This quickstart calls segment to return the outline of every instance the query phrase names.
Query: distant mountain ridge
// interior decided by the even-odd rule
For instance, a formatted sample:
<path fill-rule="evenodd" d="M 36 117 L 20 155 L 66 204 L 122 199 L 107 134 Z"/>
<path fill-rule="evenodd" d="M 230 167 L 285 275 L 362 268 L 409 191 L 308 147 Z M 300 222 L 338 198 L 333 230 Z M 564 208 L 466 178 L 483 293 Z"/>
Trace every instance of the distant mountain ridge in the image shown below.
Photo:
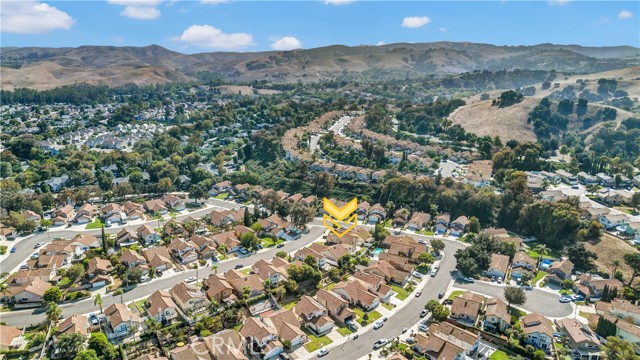
<path fill-rule="evenodd" d="M 587 47 L 576 45 L 541 44 L 530 46 L 508 46 L 463 42 L 433 42 L 429 43 L 398 43 L 379 46 L 353 46 L 335 45 L 317 48 L 288 51 L 242 52 L 213 52 L 184 54 L 156 45 L 142 47 L 84 46 L 75 48 L 11 47 L 0 48 L 1 82 L 2 88 L 28 87 L 42 89 L 80 82 L 94 84 L 122 85 L 128 83 L 144 84 L 177 81 L 193 81 L 206 75 L 240 81 L 264 80 L 280 82 L 311 81 L 334 78 L 343 73 L 379 72 L 389 77 L 421 76 L 425 74 L 445 75 L 481 70 L 510 70 L 514 69 L 555 70 L 563 72 L 590 73 L 618 69 L 640 64 L 640 49 L 631 46 Z"/>

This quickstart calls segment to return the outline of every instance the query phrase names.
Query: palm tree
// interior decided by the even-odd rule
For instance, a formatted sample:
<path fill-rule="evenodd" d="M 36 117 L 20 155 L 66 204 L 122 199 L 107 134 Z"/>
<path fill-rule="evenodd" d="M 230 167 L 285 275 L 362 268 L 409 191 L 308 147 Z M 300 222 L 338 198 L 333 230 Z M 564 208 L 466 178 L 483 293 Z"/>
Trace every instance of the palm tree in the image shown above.
<path fill-rule="evenodd" d="M 94 306 L 97 305 L 99 306 L 100 312 L 102 315 L 103 311 L 103 307 L 102 309 L 103 303 L 103 301 L 100 294 L 99 293 L 95 295 L 94 300 Z"/>
<path fill-rule="evenodd" d="M 50 302 L 46 311 L 47 320 L 50 322 L 56 321 L 61 318 L 62 313 L 61 309 L 59 307 L 56 303 L 52 302 Z"/>
<path fill-rule="evenodd" d="M 62 334 L 59 338 L 58 346 L 63 354 L 66 355 L 65 358 L 71 358 L 74 353 L 75 355 L 81 347 L 84 342 L 83 336 L 79 333 L 74 333 L 70 334 Z"/>
<path fill-rule="evenodd" d="M 612 277 L 615 277 L 615 275 L 617 271 L 618 268 L 621 264 L 620 260 L 616 260 L 618 259 L 611 261 L 611 264 L 614 268 L 612 273 Z"/>
<path fill-rule="evenodd" d="M 534 251 L 535 251 L 539 254 L 537 264 L 537 268 L 539 268 L 542 257 L 548 255 L 550 250 L 545 244 L 541 243 L 534 246 Z"/>
<path fill-rule="evenodd" d="M 219 265 L 215 265 L 215 264 L 211 267 L 214 272 L 214 274 L 217 274 L 218 266 Z"/>

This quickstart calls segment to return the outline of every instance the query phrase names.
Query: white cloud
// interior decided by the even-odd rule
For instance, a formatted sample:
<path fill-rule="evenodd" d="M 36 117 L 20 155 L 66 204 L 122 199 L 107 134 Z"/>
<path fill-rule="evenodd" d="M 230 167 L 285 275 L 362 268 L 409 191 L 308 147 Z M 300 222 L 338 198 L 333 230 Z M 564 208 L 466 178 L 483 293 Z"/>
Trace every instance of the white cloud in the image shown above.
<path fill-rule="evenodd" d="M 621 19 L 628 19 L 632 17 L 633 16 L 632 12 L 631 12 L 627 10 L 623 10 L 618 14 L 618 18 Z"/>
<path fill-rule="evenodd" d="M 385 45 L 385 42 L 384 41 L 380 41 L 376 43 L 376 46 L 380 46 Z"/>
<path fill-rule="evenodd" d="M 271 44 L 271 48 L 274 50 L 289 50 L 298 49 L 302 47 L 302 43 L 296 38 L 291 36 L 286 36 L 281 38 L 277 39 Z"/>
<path fill-rule="evenodd" d="M 427 24 L 431 21 L 429 17 L 425 16 L 417 17 L 419 16 L 413 16 L 411 17 L 405 17 L 402 22 L 402 27 L 411 28 L 418 28 L 423 26 Z"/>
<path fill-rule="evenodd" d="M 548 5 L 553 6 L 563 6 L 568 4 L 571 0 L 548 0 Z"/>
<path fill-rule="evenodd" d="M 249 46 L 254 45 L 253 37 L 251 34 L 243 33 L 225 33 L 221 30 L 209 25 L 193 25 L 188 28 L 178 37 L 176 39 L 187 44 L 197 46 L 203 48 L 227 50 L 236 49 L 241 49 Z"/>
<path fill-rule="evenodd" d="M 344 5 L 349 4 L 355 2 L 355 0 L 324 0 L 324 4 L 335 5 Z"/>
<path fill-rule="evenodd" d="M 29 0 L 22 1 L 0 1 L 0 32 L 7 33 L 30 34 L 37 34 L 46 33 L 58 29 L 69 30 L 76 21 L 66 13 L 45 3 Z"/>
<path fill-rule="evenodd" d="M 161 0 L 108 0 L 109 4 L 125 6 L 125 7 L 120 13 L 120 15 L 125 17 L 142 20 L 151 20 L 159 17 L 161 13 L 159 9 L 157 9 L 157 5 L 161 3 Z"/>
<path fill-rule="evenodd" d="M 200 3 L 205 4 L 211 4 L 215 5 L 228 2 L 232 1 L 230 0 L 200 0 Z"/>
<path fill-rule="evenodd" d="M 441 27 L 437 30 L 439 31 L 442 32 L 446 32 L 449 30 L 445 27 Z"/>

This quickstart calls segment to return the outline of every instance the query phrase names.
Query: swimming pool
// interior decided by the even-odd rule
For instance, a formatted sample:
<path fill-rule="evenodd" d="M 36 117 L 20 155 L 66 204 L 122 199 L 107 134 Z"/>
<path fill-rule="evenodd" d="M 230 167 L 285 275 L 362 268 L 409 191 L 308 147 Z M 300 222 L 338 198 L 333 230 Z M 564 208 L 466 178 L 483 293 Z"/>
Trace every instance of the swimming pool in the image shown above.
<path fill-rule="evenodd" d="M 382 248 L 377 248 L 375 249 L 374 249 L 372 253 L 374 256 L 378 256 L 380 253 L 384 252 L 384 249 Z"/>
<path fill-rule="evenodd" d="M 545 269 L 549 268 L 553 261 L 548 259 L 543 259 L 540 264 L 540 268 Z"/>

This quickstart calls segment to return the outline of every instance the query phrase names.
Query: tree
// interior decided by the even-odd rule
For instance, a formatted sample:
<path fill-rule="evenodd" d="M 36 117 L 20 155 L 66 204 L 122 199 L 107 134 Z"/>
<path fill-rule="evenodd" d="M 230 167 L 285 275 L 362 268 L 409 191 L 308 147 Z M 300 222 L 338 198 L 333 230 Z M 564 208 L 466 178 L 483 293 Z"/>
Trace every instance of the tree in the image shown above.
<path fill-rule="evenodd" d="M 62 292 L 57 286 L 53 286 L 48 289 L 45 292 L 43 296 L 43 300 L 47 302 L 51 302 L 56 303 L 60 302 L 62 299 Z"/>
<path fill-rule="evenodd" d="M 287 258 L 288 255 L 287 252 L 283 251 L 278 251 L 275 255 L 280 258 Z"/>
<path fill-rule="evenodd" d="M 569 150 L 567 146 L 565 145 L 563 145 L 560 149 L 559 151 L 562 156 L 562 161 L 564 161 L 564 157 L 569 153 Z"/>
<path fill-rule="evenodd" d="M 606 343 L 603 347 L 604 352 L 607 360 L 636 360 L 637 358 L 634 347 L 630 342 L 626 341 L 614 336 L 610 336 L 606 338 Z"/>
<path fill-rule="evenodd" d="M 78 352 L 74 359 L 75 360 L 100 360 L 100 359 L 96 353 L 96 351 L 90 349 L 88 350 L 82 350 Z M 105 357 L 105 359 L 109 359 L 107 358 Z M 110 359 L 114 359 L 116 358 L 112 358 Z"/>
<path fill-rule="evenodd" d="M 57 304 L 53 302 L 49 302 L 48 305 L 46 312 L 47 319 L 49 322 L 56 321 L 59 319 L 62 314 L 61 310 Z"/>
<path fill-rule="evenodd" d="M 595 267 L 594 260 L 597 259 L 597 255 L 594 253 L 586 249 L 582 243 L 577 243 L 577 244 L 570 246 L 567 250 L 569 260 L 573 263 L 576 269 L 582 271 L 590 271 L 596 268 Z"/>
<path fill-rule="evenodd" d="M 439 305 L 432 311 L 432 317 L 437 321 L 442 321 L 446 320 L 449 316 L 450 312 L 449 308 L 441 304 L 437 304 Z"/>
<path fill-rule="evenodd" d="M 526 295 L 523 288 L 514 286 L 507 286 L 504 290 L 504 296 L 508 303 L 508 308 L 512 304 L 519 305 L 523 305 L 526 301 Z"/>
<path fill-rule="evenodd" d="M 289 213 L 291 218 L 292 223 L 297 227 L 301 229 L 305 228 L 307 223 L 311 221 L 314 217 L 315 213 L 314 209 L 299 202 L 297 202 L 292 205 Z"/>
<path fill-rule="evenodd" d="M 249 227 L 251 226 L 253 221 L 252 220 L 251 214 L 249 212 L 248 207 L 245 207 L 244 214 L 243 225 L 247 227 Z"/>
<path fill-rule="evenodd" d="M 69 334 L 62 334 L 58 339 L 58 346 L 61 351 L 65 356 L 65 358 L 73 358 L 72 354 L 73 355 L 77 354 L 82 345 L 84 341 L 83 335 L 79 333 L 73 333 Z"/>
<path fill-rule="evenodd" d="M 49 219 L 42 218 L 40 221 L 40 224 L 43 229 L 46 230 L 52 225 L 53 225 L 53 222 Z"/>
<path fill-rule="evenodd" d="M 242 246 L 250 250 L 258 249 L 257 248 L 258 244 L 260 244 L 260 240 L 257 238 L 256 234 L 251 232 L 247 232 L 247 233 L 241 235 L 239 240 Z"/>
<path fill-rule="evenodd" d="M 481 226 L 480 222 L 478 218 L 474 216 L 472 216 L 469 218 L 469 222 L 467 227 L 468 231 L 472 233 L 476 233 L 476 234 L 480 232 Z"/>
<path fill-rule="evenodd" d="M 103 303 L 103 301 L 101 296 L 99 293 L 95 295 L 94 300 L 94 306 L 97 305 L 99 306 L 100 312 L 102 315 L 103 311 L 103 307 L 102 309 Z"/>
<path fill-rule="evenodd" d="M 424 253 L 420 253 L 418 257 L 418 261 L 423 264 L 429 264 L 433 263 L 435 259 L 434 258 L 431 254 L 427 252 L 422 252 Z"/>
<path fill-rule="evenodd" d="M 621 264 L 621 261 L 617 259 L 613 260 L 612 260 L 611 264 L 613 267 L 612 275 L 613 274 L 615 275 L 617 271 Z"/>
<path fill-rule="evenodd" d="M 101 228 L 101 242 L 103 253 L 106 255 L 108 253 L 107 236 L 105 232 L 104 224 Z"/>
<path fill-rule="evenodd" d="M 440 304 L 437 300 L 433 299 L 431 300 L 429 300 L 425 306 L 425 309 L 430 312 L 433 312 Z"/>
<path fill-rule="evenodd" d="M 623 256 L 623 259 L 626 265 L 627 264 L 633 270 L 632 275 L 628 283 L 630 285 L 632 285 L 634 280 L 636 276 L 640 275 L 640 253 L 636 252 L 634 253 L 628 253 Z"/>
<path fill-rule="evenodd" d="M 67 275 L 73 283 L 80 279 L 84 276 L 85 272 L 84 266 L 80 263 L 76 263 L 71 266 L 71 268 L 67 271 Z"/>
<path fill-rule="evenodd" d="M 114 360 L 118 358 L 117 353 L 115 348 L 108 340 L 106 336 L 103 332 L 92 332 L 88 344 L 88 349 L 95 351 L 98 357 L 102 358 L 106 360 Z"/>
<path fill-rule="evenodd" d="M 438 239 L 432 239 L 430 243 L 433 250 L 437 255 L 439 255 L 441 251 L 445 249 L 445 244 L 442 240 Z"/>
<path fill-rule="evenodd" d="M 537 264 L 536 268 L 539 268 L 540 264 L 541 261 L 543 257 L 548 255 L 550 250 L 547 246 L 547 245 L 543 243 L 538 244 L 534 246 L 534 251 L 539 254 L 538 258 L 537 259 Z"/>
<path fill-rule="evenodd" d="M 158 190 L 161 194 L 165 194 L 171 190 L 173 186 L 173 184 L 170 178 L 161 178 L 158 182 Z"/>

